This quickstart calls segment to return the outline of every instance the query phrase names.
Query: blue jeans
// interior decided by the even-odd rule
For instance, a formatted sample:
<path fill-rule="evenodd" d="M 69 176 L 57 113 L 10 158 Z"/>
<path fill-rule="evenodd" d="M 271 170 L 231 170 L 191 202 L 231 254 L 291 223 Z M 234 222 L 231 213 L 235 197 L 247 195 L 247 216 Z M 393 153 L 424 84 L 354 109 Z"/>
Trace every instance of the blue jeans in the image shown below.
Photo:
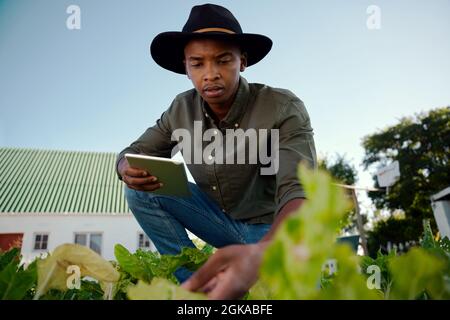
<path fill-rule="evenodd" d="M 138 223 L 153 242 L 160 254 L 178 254 L 182 247 L 196 247 L 189 238 L 185 229 L 187 229 L 205 242 L 217 248 L 233 244 L 245 244 L 256 243 L 267 233 L 271 226 L 270 224 L 249 224 L 232 218 L 220 209 L 217 203 L 208 196 L 194 183 L 189 183 L 189 187 L 192 194 L 190 198 L 184 197 L 161 195 L 150 192 L 136 191 L 125 186 L 125 195 L 129 206 Z M 184 268 L 179 268 L 174 274 L 181 283 L 191 276 L 192 272 Z"/>

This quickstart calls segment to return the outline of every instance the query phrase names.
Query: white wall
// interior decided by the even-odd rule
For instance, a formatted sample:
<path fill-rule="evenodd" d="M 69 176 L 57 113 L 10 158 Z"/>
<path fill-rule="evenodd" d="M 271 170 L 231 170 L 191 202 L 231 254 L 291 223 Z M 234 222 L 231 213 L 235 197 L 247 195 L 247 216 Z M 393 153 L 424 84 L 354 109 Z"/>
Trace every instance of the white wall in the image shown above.
<path fill-rule="evenodd" d="M 441 201 L 436 201 L 432 202 L 432 206 L 435 219 L 440 233 L 441 237 L 445 237 L 446 236 L 450 238 L 450 200 L 439 200 Z"/>
<path fill-rule="evenodd" d="M 98 232 L 102 233 L 102 244 L 101 255 L 108 260 L 115 260 L 114 253 L 114 245 L 120 243 L 130 251 L 133 252 L 138 248 L 138 233 L 143 231 L 142 230 L 133 216 L 121 214 L 114 215 L 108 214 L 101 215 L 89 214 L 48 214 L 36 213 L 38 214 L 24 213 L 13 214 L 7 213 L 0 213 L 0 233 L 23 233 L 22 252 L 23 260 L 28 262 L 46 251 L 34 250 L 34 233 L 49 233 L 48 248 L 49 252 L 59 245 L 65 243 L 74 243 L 74 232 Z M 155 246 L 151 243 L 153 251 Z"/>

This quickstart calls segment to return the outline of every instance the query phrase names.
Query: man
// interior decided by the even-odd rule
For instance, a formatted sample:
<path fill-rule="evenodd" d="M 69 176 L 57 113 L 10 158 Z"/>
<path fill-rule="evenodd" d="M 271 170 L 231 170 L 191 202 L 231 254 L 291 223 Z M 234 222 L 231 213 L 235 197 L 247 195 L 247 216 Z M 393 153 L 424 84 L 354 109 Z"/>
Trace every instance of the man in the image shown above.
<path fill-rule="evenodd" d="M 296 175 L 298 163 L 303 160 L 312 167 L 316 167 L 316 156 L 312 130 L 308 114 L 301 100 L 288 90 L 272 88 L 261 84 L 249 84 L 240 74 L 247 67 L 255 64 L 265 57 L 272 47 L 272 41 L 264 35 L 243 33 L 239 23 L 230 11 L 220 6 L 207 4 L 193 7 L 182 32 L 164 32 L 155 37 L 151 45 L 151 55 L 158 64 L 168 70 L 188 76 L 195 89 L 179 94 L 153 127 L 120 153 L 117 159 L 117 173 L 126 185 L 125 193 L 129 206 L 137 220 L 162 254 L 176 254 L 185 246 L 194 247 L 186 232 L 186 228 L 203 240 L 219 249 L 195 275 L 182 267 L 174 273 L 186 289 L 207 292 L 210 298 L 237 298 L 243 295 L 257 279 L 261 256 L 280 222 L 302 205 L 305 195 Z M 187 198 L 152 193 L 163 186 L 152 173 L 130 167 L 124 157 L 124 153 L 137 153 L 170 158 L 179 145 L 196 184 L 189 184 L 192 196 Z M 199 129 L 203 135 L 203 141 L 185 141 L 176 134 L 180 129 L 194 136 Z M 193 145 L 193 155 L 185 149 Z M 264 156 L 268 154 L 270 150 L 270 162 Z M 234 143 L 238 138 L 238 148 Z"/>

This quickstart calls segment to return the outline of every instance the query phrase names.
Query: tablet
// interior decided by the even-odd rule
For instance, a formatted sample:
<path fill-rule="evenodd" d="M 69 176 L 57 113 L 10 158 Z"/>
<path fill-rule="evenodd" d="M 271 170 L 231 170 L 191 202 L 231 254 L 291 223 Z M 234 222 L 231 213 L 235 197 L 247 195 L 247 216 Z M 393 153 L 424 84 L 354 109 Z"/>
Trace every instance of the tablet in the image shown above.
<path fill-rule="evenodd" d="M 159 182 L 163 183 L 163 186 L 152 192 L 156 194 L 187 197 L 192 196 L 188 186 L 188 181 L 184 165 L 182 162 L 166 158 L 136 154 L 131 154 L 127 153 L 125 156 L 131 168 L 132 167 L 142 169 L 157 177 Z"/>

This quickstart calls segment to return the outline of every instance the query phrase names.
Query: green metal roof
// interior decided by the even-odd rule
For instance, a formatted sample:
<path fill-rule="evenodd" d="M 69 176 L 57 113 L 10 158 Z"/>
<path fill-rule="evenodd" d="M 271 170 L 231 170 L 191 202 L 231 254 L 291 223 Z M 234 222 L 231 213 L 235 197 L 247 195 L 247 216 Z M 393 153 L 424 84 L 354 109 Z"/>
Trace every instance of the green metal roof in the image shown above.
<path fill-rule="evenodd" d="M 0 212 L 31 213 L 130 213 L 123 194 L 123 184 L 117 177 L 115 171 L 115 164 L 116 154 L 112 153 L 66 151 L 19 149 L 12 148 L 0 148 Z"/>

